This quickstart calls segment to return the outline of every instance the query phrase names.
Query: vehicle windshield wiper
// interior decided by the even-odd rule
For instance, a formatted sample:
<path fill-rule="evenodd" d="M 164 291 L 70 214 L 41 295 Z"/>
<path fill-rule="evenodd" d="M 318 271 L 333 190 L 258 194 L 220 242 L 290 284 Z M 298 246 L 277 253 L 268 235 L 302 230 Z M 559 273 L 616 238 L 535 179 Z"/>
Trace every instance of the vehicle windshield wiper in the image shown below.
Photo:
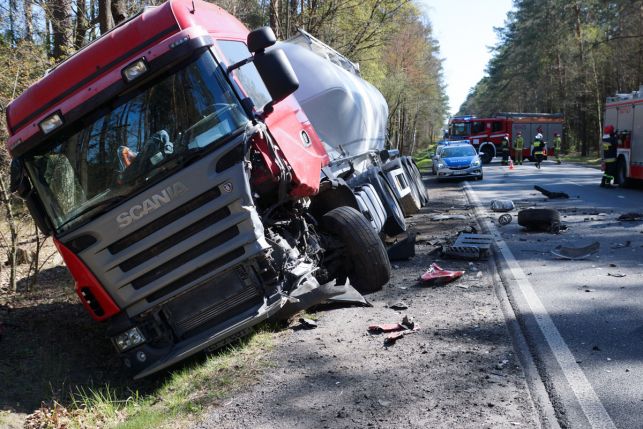
<path fill-rule="evenodd" d="M 63 223 L 56 228 L 61 231 L 64 227 L 77 220 L 83 215 L 100 208 L 105 208 L 114 205 L 118 202 L 123 200 L 128 196 L 121 194 L 115 195 L 86 206 L 76 213 L 74 213 L 74 216 Z"/>

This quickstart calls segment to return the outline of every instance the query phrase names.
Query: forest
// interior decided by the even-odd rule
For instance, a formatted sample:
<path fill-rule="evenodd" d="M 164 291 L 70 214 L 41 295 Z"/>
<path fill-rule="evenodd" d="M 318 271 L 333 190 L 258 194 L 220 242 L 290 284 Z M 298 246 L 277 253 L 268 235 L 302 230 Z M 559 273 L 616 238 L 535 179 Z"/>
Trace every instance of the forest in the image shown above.
<path fill-rule="evenodd" d="M 606 97 L 638 90 L 643 80 L 643 1 L 639 0 L 514 0 L 514 10 L 508 14 L 504 27 L 496 29 L 500 41 L 493 49 L 493 56 L 487 67 L 486 74 L 470 92 L 469 96 L 460 108 L 459 114 L 492 115 L 496 112 L 563 112 L 565 119 L 563 150 L 577 151 L 584 155 L 598 155 L 602 125 L 602 112 Z"/>

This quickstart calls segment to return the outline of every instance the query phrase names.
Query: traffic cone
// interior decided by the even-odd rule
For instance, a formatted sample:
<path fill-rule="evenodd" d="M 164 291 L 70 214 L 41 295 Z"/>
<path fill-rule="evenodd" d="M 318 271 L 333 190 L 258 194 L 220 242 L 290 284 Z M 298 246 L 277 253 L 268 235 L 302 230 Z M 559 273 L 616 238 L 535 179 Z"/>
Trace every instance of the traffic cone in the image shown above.
<path fill-rule="evenodd" d="M 514 168 L 513 160 L 510 157 L 509 159 L 509 170 L 513 170 Z"/>

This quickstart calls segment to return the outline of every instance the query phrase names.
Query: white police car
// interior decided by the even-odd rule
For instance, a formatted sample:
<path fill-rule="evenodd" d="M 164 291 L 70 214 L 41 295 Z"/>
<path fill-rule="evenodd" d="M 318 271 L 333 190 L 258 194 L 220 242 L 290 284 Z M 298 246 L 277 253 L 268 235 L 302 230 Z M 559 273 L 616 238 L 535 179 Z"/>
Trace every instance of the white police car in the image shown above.
<path fill-rule="evenodd" d="M 438 180 L 442 180 L 452 178 L 473 178 L 480 181 L 483 177 L 483 173 L 482 162 L 475 149 L 470 143 L 452 143 L 442 147 L 439 154 L 434 161 L 434 164 Z"/>

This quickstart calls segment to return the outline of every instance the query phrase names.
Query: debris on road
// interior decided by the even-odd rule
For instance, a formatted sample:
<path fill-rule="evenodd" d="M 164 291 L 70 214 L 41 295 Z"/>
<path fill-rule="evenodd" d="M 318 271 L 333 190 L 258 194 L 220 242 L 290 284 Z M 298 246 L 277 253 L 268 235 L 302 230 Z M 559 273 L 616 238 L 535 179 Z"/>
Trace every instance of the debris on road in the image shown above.
<path fill-rule="evenodd" d="M 416 233 L 414 232 L 408 232 L 405 237 L 397 241 L 389 247 L 387 249 L 387 253 L 390 261 L 408 260 L 415 255 Z"/>
<path fill-rule="evenodd" d="M 608 276 L 619 278 L 626 277 L 626 274 L 618 273 L 609 273 L 608 271 Z"/>
<path fill-rule="evenodd" d="M 297 322 L 292 324 L 290 328 L 294 330 L 309 330 L 314 329 L 318 327 L 317 322 L 309 318 L 308 318 L 300 317 Z"/>
<path fill-rule="evenodd" d="M 408 309 L 408 305 L 402 301 L 399 301 L 395 303 L 390 305 L 389 304 L 389 308 L 395 310 L 401 310 Z"/>
<path fill-rule="evenodd" d="M 630 247 L 632 241 L 628 240 L 624 243 L 618 243 L 610 247 L 611 249 L 615 249 L 624 248 Z"/>
<path fill-rule="evenodd" d="M 443 214 L 439 215 L 435 215 L 430 218 L 432 221 L 453 220 L 465 220 L 468 218 L 464 215 L 458 215 L 460 214 L 452 215 Z"/>
<path fill-rule="evenodd" d="M 469 234 L 461 233 L 458 237 L 453 245 L 443 247 L 442 251 L 445 256 L 462 259 L 473 260 L 486 259 L 489 255 L 491 243 L 493 242 L 493 237 L 488 234 Z"/>
<path fill-rule="evenodd" d="M 514 210 L 515 206 L 512 200 L 492 200 L 491 203 L 491 210 L 495 212 L 505 212 L 509 211 Z"/>
<path fill-rule="evenodd" d="M 502 226 L 510 224 L 512 220 L 513 219 L 511 215 L 507 213 L 500 215 L 497 222 Z"/>
<path fill-rule="evenodd" d="M 594 242 L 588 246 L 580 247 L 565 247 L 560 245 L 555 248 L 551 251 L 552 254 L 561 258 L 572 260 L 584 259 L 599 251 L 600 247 L 600 242 Z"/>
<path fill-rule="evenodd" d="M 643 215 L 642 213 L 630 212 L 631 213 L 627 213 L 620 215 L 617 219 L 617 220 L 622 221 L 636 221 L 643 220 Z"/>
<path fill-rule="evenodd" d="M 374 333 L 389 333 L 384 340 L 384 345 L 387 346 L 394 344 L 396 341 L 404 336 L 418 331 L 420 327 L 415 324 L 413 317 L 406 315 L 403 318 L 401 323 L 388 323 L 371 325 L 368 327 L 368 331 Z"/>
<path fill-rule="evenodd" d="M 556 234 L 567 227 L 561 226 L 560 219 L 560 215 L 557 210 L 549 208 L 534 208 L 522 210 L 518 213 L 518 223 L 519 225 L 531 230 L 543 231 Z"/>
<path fill-rule="evenodd" d="M 534 189 L 539 191 L 540 192 L 544 195 L 551 199 L 568 199 L 569 197 L 570 196 L 566 193 L 562 192 L 553 192 L 543 188 L 535 184 Z"/>
<path fill-rule="evenodd" d="M 432 286 L 444 285 L 455 280 L 463 275 L 465 271 L 453 271 L 445 270 L 435 263 L 432 263 L 428 271 L 423 274 L 421 278 L 425 285 Z"/>

